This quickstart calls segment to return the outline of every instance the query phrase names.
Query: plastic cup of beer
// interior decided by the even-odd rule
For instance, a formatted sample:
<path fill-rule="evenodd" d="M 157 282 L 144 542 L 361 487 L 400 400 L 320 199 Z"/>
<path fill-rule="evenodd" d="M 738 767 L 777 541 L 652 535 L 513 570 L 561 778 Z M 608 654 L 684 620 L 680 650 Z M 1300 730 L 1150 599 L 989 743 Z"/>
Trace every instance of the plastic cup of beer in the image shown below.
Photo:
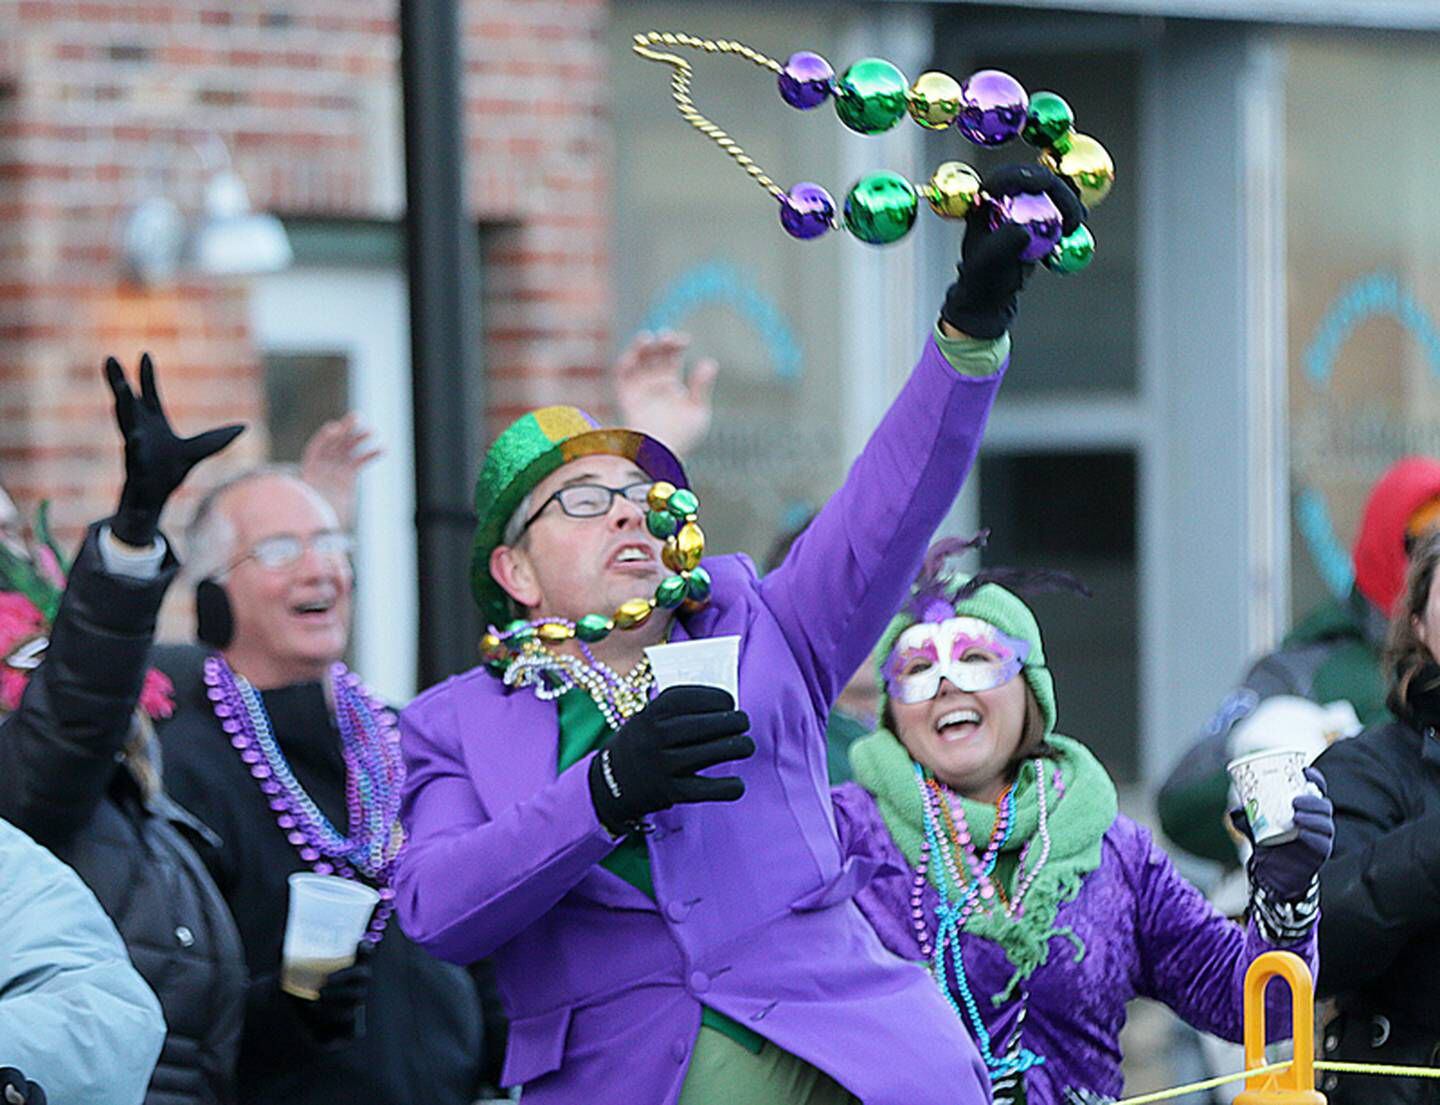
<path fill-rule="evenodd" d="M 1303 773 L 1308 759 L 1305 752 L 1297 749 L 1278 749 L 1252 753 L 1231 761 L 1226 767 L 1248 820 L 1256 846 L 1283 844 L 1298 837 L 1293 815 L 1293 802 L 1309 785 Z"/>
<path fill-rule="evenodd" d="M 729 635 L 650 646 L 644 650 L 654 673 L 657 691 L 663 691 L 673 686 L 686 684 L 712 686 L 728 691 L 738 703 L 738 685 L 739 635 Z"/>
<path fill-rule="evenodd" d="M 358 946 L 365 933 L 380 896 L 372 887 L 344 878 L 302 872 L 289 875 L 289 906 L 282 950 L 281 988 L 286 992 L 303 999 L 316 1000 L 323 985 L 331 974 L 354 964 Z"/>

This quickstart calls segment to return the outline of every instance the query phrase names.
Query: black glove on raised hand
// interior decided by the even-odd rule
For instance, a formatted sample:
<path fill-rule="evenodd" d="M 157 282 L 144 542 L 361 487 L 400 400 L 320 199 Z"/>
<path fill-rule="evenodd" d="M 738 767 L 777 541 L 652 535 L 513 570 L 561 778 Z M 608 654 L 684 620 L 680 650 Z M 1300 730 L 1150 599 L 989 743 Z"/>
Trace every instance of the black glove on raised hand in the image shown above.
<path fill-rule="evenodd" d="M 633 829 L 646 815 L 683 803 L 738 800 L 744 792 L 743 780 L 733 776 L 714 778 L 697 775 L 698 771 L 721 763 L 748 758 L 756 751 L 754 741 L 746 734 L 750 722 L 745 712 L 735 709 L 732 695 L 718 688 L 695 685 L 669 687 L 626 723 L 592 761 L 589 770 L 589 788 L 599 820 L 616 837 Z"/>
<path fill-rule="evenodd" d="M 43 1089 L 33 1081 L 28 1081 L 20 1071 L 12 1067 L 0 1067 L 0 1102 L 4 1105 L 47 1105 L 47 1098 Z"/>
<path fill-rule="evenodd" d="M 355 964 L 331 974 L 320 989 L 318 999 L 311 1000 L 288 995 L 294 1003 L 300 1018 L 319 1043 L 326 1044 L 359 1040 L 365 1035 L 365 1006 L 372 980 L 372 972 L 369 962 L 375 946 L 366 942 L 358 948 Z"/>
<path fill-rule="evenodd" d="M 991 229 L 989 204 L 977 204 L 967 217 L 957 280 L 948 288 L 940 318 L 972 338 L 996 339 L 1008 330 L 1016 315 L 1018 294 L 1035 263 L 1020 260 L 1029 239 L 1023 227 L 1007 224 Z M 1057 176 L 1039 165 L 1020 164 L 1003 167 L 986 176 L 984 192 L 993 197 L 1030 193 L 1047 193 L 1062 214 L 1062 234 L 1071 234 L 1085 218 L 1086 210 L 1072 189 Z"/>
<path fill-rule="evenodd" d="M 148 354 L 143 354 L 140 363 L 141 394 L 137 399 L 126 380 L 121 364 L 113 357 L 106 358 L 105 373 L 115 401 L 115 417 L 123 438 L 126 476 L 119 505 L 110 525 L 113 535 L 125 544 L 143 548 L 153 543 L 164 504 L 195 464 L 221 450 L 243 431 L 243 425 L 233 424 L 183 439 L 173 433 L 156 388 L 153 364 Z"/>

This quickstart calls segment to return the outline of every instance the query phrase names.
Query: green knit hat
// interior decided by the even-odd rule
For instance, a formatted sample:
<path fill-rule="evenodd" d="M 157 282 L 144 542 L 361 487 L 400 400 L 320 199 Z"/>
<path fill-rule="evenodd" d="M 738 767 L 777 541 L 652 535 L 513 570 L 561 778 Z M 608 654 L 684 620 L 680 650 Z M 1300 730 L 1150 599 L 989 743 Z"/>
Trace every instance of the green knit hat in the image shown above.
<path fill-rule="evenodd" d="M 651 479 L 689 487 L 682 465 L 670 450 L 656 440 L 638 431 L 603 427 L 587 413 L 573 406 L 550 406 L 522 415 L 499 435 L 487 453 L 475 485 L 475 509 L 478 520 L 472 547 L 471 578 L 473 595 L 484 617 L 492 624 L 502 625 L 510 615 L 507 595 L 489 573 L 490 552 L 500 544 L 505 526 L 525 496 L 552 472 L 568 462 L 589 455 L 615 455 L 631 460 Z"/>
<path fill-rule="evenodd" d="M 1021 670 L 1036 698 L 1044 721 L 1044 732 L 1047 737 L 1054 731 L 1057 715 L 1053 679 L 1047 666 L 1039 626 L 1032 611 L 1017 595 L 996 583 L 985 583 L 957 602 L 955 596 L 967 582 L 963 577 L 944 581 L 944 601 L 937 596 L 929 603 L 913 601 L 893 618 L 882 637 L 876 652 L 877 671 L 880 684 L 880 711 L 883 715 L 888 699 L 885 676 L 885 666 L 901 634 L 920 620 L 935 621 L 954 616 L 973 617 L 992 625 L 1006 635 L 1029 644 L 1029 652 Z"/>

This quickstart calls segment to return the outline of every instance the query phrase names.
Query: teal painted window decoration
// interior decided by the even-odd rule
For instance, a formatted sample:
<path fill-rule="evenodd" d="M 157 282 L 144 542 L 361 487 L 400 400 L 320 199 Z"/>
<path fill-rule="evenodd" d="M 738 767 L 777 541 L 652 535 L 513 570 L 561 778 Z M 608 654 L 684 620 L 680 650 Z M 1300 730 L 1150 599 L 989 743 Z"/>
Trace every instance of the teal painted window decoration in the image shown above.
<path fill-rule="evenodd" d="M 1329 388 L 1340 351 L 1363 323 L 1378 316 L 1396 319 L 1419 344 L 1435 378 L 1440 382 L 1440 327 L 1393 272 L 1378 271 L 1356 279 L 1341 291 L 1321 320 L 1305 352 L 1303 364 L 1306 378 L 1318 392 Z M 1340 597 L 1348 594 L 1353 584 L 1353 571 L 1349 553 L 1338 537 L 1328 505 L 1320 491 L 1300 481 L 1297 474 L 1295 490 L 1296 523 L 1319 574 L 1331 592 Z M 1397 434 L 1391 461 L 1407 450 L 1406 433 Z"/>

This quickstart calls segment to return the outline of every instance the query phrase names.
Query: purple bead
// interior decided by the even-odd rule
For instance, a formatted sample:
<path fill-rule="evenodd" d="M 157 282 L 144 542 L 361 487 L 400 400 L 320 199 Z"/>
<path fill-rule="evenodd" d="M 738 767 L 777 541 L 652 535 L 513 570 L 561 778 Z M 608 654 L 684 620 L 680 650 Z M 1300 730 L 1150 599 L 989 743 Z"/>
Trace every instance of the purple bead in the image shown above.
<path fill-rule="evenodd" d="M 395 893 L 393 889 L 389 887 L 383 887 L 378 890 L 382 902 L 389 902 L 395 897 Z"/>
<path fill-rule="evenodd" d="M 286 834 L 288 842 L 292 845 L 298 847 L 306 844 L 306 838 L 304 834 L 297 830 L 292 830 Z"/>
<path fill-rule="evenodd" d="M 217 687 L 212 686 L 207 692 L 207 696 L 209 700 L 215 703 L 221 703 L 225 697 L 223 691 Z"/>
<path fill-rule="evenodd" d="M 271 769 L 266 765 L 262 763 L 258 763 L 251 766 L 250 771 L 252 777 L 258 780 L 263 780 L 269 778 L 271 774 Z"/>
<path fill-rule="evenodd" d="M 295 828 L 297 823 L 294 817 L 287 813 L 277 817 L 277 824 L 283 829 L 289 830 Z"/>
<path fill-rule="evenodd" d="M 1021 226 L 1031 238 L 1020 257 L 1025 261 L 1040 261 L 1051 254 L 1060 240 L 1063 230 L 1061 213 L 1049 196 L 1043 193 L 1020 193 L 1012 196 L 1005 196 L 993 201 L 990 206 L 990 221 L 992 228 L 1007 223 Z"/>
<path fill-rule="evenodd" d="M 333 866 L 325 862 L 317 862 L 314 867 L 314 873 L 320 875 L 331 875 L 333 872 Z"/>
<path fill-rule="evenodd" d="M 261 788 L 262 792 L 268 795 L 279 795 L 282 789 L 279 783 L 272 780 L 266 780 L 261 783 Z"/>
<path fill-rule="evenodd" d="M 227 733 L 233 735 L 240 734 L 243 732 L 243 728 L 239 722 L 232 719 L 222 722 L 222 730 Z M 248 736 L 244 740 L 249 743 Z"/>
<path fill-rule="evenodd" d="M 835 73 L 830 64 L 818 54 L 808 51 L 799 51 L 790 56 L 778 78 L 778 85 L 781 96 L 789 105 L 801 110 L 809 110 L 825 102 L 832 93 Z"/>
<path fill-rule="evenodd" d="M 288 803 L 284 798 L 272 797 L 268 803 L 271 810 L 278 813 L 288 810 Z"/>
<path fill-rule="evenodd" d="M 313 863 L 319 859 L 320 852 L 312 847 L 302 847 L 299 853 L 303 861 Z"/>
<path fill-rule="evenodd" d="M 252 765 L 257 764 L 261 761 L 261 753 L 255 749 L 246 747 L 241 753 L 241 758 L 244 763 Z"/>
<path fill-rule="evenodd" d="M 796 239 L 807 240 L 816 238 L 824 234 L 832 228 L 835 215 L 835 202 L 829 193 L 818 184 L 803 182 L 795 185 L 780 201 L 780 220 L 785 231 Z"/>
<path fill-rule="evenodd" d="M 250 744 L 250 739 L 242 734 L 232 735 L 230 742 L 235 749 L 242 750 L 248 748 Z"/>
<path fill-rule="evenodd" d="M 965 137 L 976 145 L 989 148 L 1000 146 L 1018 137 L 1026 122 L 1029 103 L 1027 92 L 1015 78 L 999 70 L 988 69 L 976 72 L 962 83 L 961 108 L 955 124 Z"/>

